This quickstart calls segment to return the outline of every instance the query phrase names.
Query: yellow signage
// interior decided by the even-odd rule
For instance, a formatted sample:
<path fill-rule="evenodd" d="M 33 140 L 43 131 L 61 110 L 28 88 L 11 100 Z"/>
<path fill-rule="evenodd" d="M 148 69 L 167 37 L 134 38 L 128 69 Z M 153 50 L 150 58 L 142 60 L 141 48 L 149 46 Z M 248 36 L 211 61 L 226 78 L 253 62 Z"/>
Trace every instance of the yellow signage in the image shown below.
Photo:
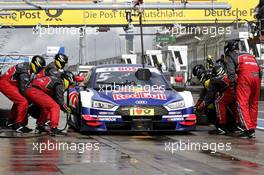
<path fill-rule="evenodd" d="M 0 16 L 0 24 L 3 26 L 19 26 L 30 27 L 38 25 L 63 26 L 94 26 L 111 25 L 109 26 L 125 25 L 127 24 L 126 17 L 125 19 L 126 14 L 124 10 L 115 11 L 111 10 L 50 10 L 46 11 L 42 10 L 29 10 L 25 11 L 23 10 L 21 11 L 13 11 L 10 15 L 4 16 Z M 143 24 L 152 25 L 177 24 L 204 23 L 231 23 L 238 19 L 252 21 L 250 20 L 254 20 L 254 10 L 260 0 L 216 0 L 213 2 L 227 2 L 232 5 L 232 9 L 228 10 L 144 10 Z M 138 25 L 138 17 L 133 17 L 133 23 Z M 147 0 L 150 2 L 154 2 L 156 0 Z M 164 2 L 169 0 L 160 0 Z"/>

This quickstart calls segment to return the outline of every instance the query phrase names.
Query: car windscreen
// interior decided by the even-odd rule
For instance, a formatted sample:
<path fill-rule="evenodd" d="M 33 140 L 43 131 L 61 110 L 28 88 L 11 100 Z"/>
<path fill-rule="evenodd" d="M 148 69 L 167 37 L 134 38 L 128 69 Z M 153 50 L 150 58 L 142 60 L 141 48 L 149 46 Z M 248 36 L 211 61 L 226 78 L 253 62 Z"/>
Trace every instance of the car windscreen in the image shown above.
<path fill-rule="evenodd" d="M 96 70 L 96 77 L 94 87 L 96 89 L 100 88 L 103 85 L 113 86 L 117 85 L 128 86 L 142 86 L 140 87 L 146 86 L 151 87 L 153 86 L 158 87 L 162 87 L 165 89 L 171 89 L 171 88 L 166 81 L 159 71 L 155 68 L 150 68 L 151 74 L 151 75 L 150 79 L 146 81 L 136 79 L 135 72 L 136 72 L 138 68 L 134 67 L 113 67 L 111 68 L 100 68 Z"/>

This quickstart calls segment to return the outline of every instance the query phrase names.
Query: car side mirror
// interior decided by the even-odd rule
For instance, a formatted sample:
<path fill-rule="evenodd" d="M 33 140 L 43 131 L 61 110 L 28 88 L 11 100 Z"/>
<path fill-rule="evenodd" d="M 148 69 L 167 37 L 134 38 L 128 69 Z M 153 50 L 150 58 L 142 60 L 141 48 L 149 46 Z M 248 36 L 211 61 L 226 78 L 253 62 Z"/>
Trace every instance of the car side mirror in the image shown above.
<path fill-rule="evenodd" d="M 136 71 L 135 75 L 138 80 L 148 81 L 150 79 L 151 75 L 151 73 L 149 69 L 140 68 Z"/>

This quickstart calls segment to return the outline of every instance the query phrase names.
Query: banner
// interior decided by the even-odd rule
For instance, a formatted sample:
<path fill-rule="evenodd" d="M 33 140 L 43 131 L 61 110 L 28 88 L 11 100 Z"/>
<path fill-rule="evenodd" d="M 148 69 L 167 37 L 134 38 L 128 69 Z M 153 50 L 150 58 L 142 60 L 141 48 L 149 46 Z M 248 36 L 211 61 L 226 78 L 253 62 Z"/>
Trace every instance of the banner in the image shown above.
<path fill-rule="evenodd" d="M 0 16 L 0 24 L 3 26 L 26 27 L 30 27 L 38 25 L 63 26 L 106 26 L 119 26 L 128 24 L 125 18 L 126 14 L 124 10 L 115 11 L 111 10 L 46 10 L 48 11 L 40 10 L 29 10 L 25 11 L 23 10 L 21 11 L 15 11 L 11 12 L 11 15 L 5 16 Z M 216 0 L 213 2 L 227 2 L 233 7 L 229 10 L 144 10 L 143 24 L 148 25 L 154 25 L 158 26 L 166 24 L 188 24 L 201 23 L 205 24 L 216 23 L 231 23 L 240 18 L 242 22 L 246 20 L 250 21 L 254 20 L 254 10 L 260 0 Z M 138 24 L 138 17 L 133 17 L 133 24 Z M 157 2 L 154 0 L 148 0 L 147 2 Z M 160 2 L 168 2 L 168 0 L 160 0 Z M 124 0 L 120 2 L 125 2 Z"/>

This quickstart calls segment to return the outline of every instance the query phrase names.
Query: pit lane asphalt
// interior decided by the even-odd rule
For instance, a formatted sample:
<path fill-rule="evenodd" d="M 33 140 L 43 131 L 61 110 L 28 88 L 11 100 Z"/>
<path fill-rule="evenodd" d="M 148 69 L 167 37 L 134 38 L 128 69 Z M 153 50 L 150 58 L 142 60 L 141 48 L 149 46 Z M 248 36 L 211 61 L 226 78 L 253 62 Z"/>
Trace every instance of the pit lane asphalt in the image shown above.
<path fill-rule="evenodd" d="M 155 175 L 192 174 L 196 175 L 213 174 L 255 174 L 263 174 L 264 166 L 264 140 L 263 131 L 256 131 L 257 138 L 251 140 L 243 139 L 227 136 L 212 136 L 207 134 L 207 130 L 212 128 L 207 126 L 199 127 L 194 131 L 189 134 L 179 134 L 149 135 L 145 133 L 134 135 L 82 135 L 69 129 L 67 137 L 52 137 L 46 136 L 34 138 L 0 138 L 0 174 L 5 174 L 16 175 L 20 174 L 31 175 L 52 175 L 63 174 L 70 175 L 87 174 L 100 175 L 104 174 L 114 175 L 119 174 L 134 175 L 148 174 Z M 64 149 L 60 147 L 51 150 L 45 149 L 40 154 L 40 149 L 39 144 L 57 143 L 78 144 L 98 144 L 98 150 L 94 149 L 90 150 L 91 147 L 82 153 L 82 148 L 74 150 Z M 210 151 L 204 150 L 196 150 L 187 149 L 183 150 L 175 149 L 181 143 L 197 143 L 211 145 Z M 231 150 L 225 150 L 219 149 L 214 153 L 214 145 L 221 143 L 225 145 L 230 143 Z M 6 107 L 10 104 L 7 100 L 3 101 L 1 97 L 0 105 Z M 63 116 L 59 127 L 64 126 L 65 120 Z M 32 119 L 29 126 L 34 128 L 34 122 Z M 37 149 L 34 145 L 38 145 Z M 172 144 L 174 149 L 172 152 Z"/>

